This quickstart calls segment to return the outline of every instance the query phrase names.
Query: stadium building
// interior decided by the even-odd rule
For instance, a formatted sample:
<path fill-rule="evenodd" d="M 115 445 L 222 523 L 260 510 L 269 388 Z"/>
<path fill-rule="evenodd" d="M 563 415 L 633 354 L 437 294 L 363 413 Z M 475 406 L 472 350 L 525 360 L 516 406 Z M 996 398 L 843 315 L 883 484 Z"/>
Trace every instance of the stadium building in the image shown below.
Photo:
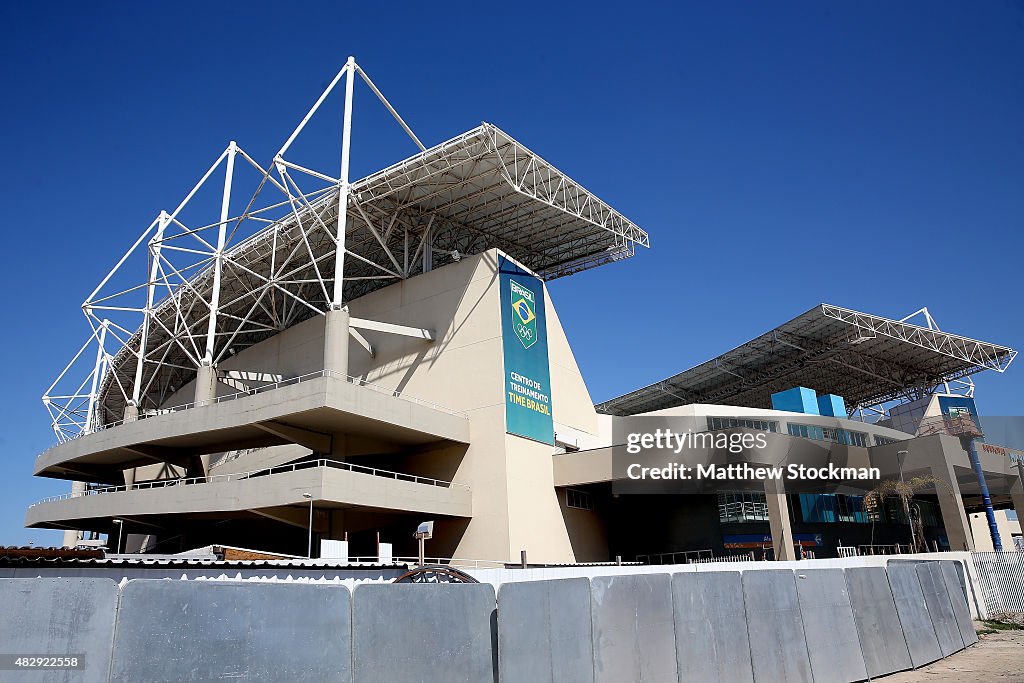
<path fill-rule="evenodd" d="M 161 212 L 83 303 L 90 338 L 44 396 L 58 442 L 36 458 L 34 475 L 70 480 L 72 492 L 30 506 L 26 526 L 65 530 L 65 545 L 88 544 L 104 533 L 120 551 L 166 554 L 216 544 L 298 555 L 327 546 L 347 557 L 375 556 L 386 542 L 397 556 L 415 556 L 417 524 L 435 521 L 427 555 L 508 562 L 561 563 L 624 560 L 667 562 L 734 554 L 785 557 L 880 551 L 908 542 L 907 515 L 893 500 L 872 503 L 863 490 L 805 493 L 776 487 L 676 496 L 622 491 L 615 459 L 621 425 L 638 418 L 667 419 L 694 431 L 765 433 L 800 462 L 872 464 L 887 478 L 927 476 L 940 483 L 914 500 L 915 542 L 930 549 L 974 549 L 970 513 L 1024 507 L 1020 455 L 982 435 L 970 375 L 983 370 L 1005 372 L 1016 351 L 941 331 L 925 309 L 901 321 L 822 304 L 714 360 L 595 406 L 576 361 L 561 323 L 545 282 L 630 257 L 649 245 L 647 233 L 495 125 L 486 124 L 427 149 L 355 61 L 350 59 L 266 168 L 232 141 L 176 210 Z M 349 180 L 352 102 L 357 79 L 379 98 L 420 152 L 355 182 Z M 289 156 L 293 145 L 333 92 L 344 104 L 341 174 L 317 172 Z M 242 171 L 255 177 L 250 191 L 242 191 Z"/>

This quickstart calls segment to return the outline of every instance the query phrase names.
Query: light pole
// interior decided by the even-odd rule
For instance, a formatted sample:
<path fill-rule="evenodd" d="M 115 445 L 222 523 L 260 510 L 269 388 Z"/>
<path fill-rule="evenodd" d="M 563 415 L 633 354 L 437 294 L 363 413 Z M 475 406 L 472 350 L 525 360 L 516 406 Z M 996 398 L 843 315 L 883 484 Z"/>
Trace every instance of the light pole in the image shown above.
<path fill-rule="evenodd" d="M 906 497 L 905 489 L 900 496 L 908 522 L 910 527 L 912 543 L 912 552 L 917 552 L 916 539 L 916 534 L 914 528 L 914 522 L 911 516 L 909 505 L 909 501 Z M 908 450 L 901 450 L 897 453 L 901 486 L 904 484 L 903 463 L 908 454 Z"/>
<path fill-rule="evenodd" d="M 303 493 L 303 497 L 309 500 L 309 525 L 308 534 L 307 557 L 310 560 L 312 556 L 312 544 L 313 522 L 313 498 L 311 494 L 307 493 Z"/>
<path fill-rule="evenodd" d="M 117 547 L 116 545 L 115 553 L 118 554 L 121 552 L 121 547 L 123 528 L 123 520 L 116 518 L 112 520 L 114 524 L 118 525 L 119 529 Z"/>

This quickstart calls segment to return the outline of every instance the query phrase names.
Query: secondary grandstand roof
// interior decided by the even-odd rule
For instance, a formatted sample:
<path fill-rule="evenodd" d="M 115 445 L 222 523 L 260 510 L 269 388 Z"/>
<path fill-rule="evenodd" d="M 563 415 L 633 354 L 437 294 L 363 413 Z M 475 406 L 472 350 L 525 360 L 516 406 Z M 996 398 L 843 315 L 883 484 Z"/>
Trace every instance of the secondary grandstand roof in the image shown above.
<path fill-rule="evenodd" d="M 1003 373 L 1017 353 L 1010 348 L 878 316 L 823 303 L 784 324 L 720 356 L 678 374 L 597 405 L 598 412 L 615 415 L 634 415 L 693 403 L 718 404 L 752 408 L 771 408 L 771 393 L 798 386 L 843 396 L 849 408 L 878 405 L 892 400 L 917 398 L 945 383 L 955 381 L 987 368 Z"/>

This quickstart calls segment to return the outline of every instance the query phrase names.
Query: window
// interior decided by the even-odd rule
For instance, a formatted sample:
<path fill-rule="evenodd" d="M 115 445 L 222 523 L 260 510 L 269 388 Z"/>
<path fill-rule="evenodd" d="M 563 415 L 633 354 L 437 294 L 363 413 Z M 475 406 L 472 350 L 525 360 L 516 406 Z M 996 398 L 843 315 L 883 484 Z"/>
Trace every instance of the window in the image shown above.
<path fill-rule="evenodd" d="M 593 510 L 590 494 L 583 491 L 572 489 L 566 489 L 566 503 L 567 507 L 585 510 Z"/>
<path fill-rule="evenodd" d="M 778 425 L 777 421 L 742 418 L 716 417 L 708 416 L 708 430 L 719 430 L 731 428 L 742 427 L 758 430 L 774 432 L 778 432 Z"/>
<path fill-rule="evenodd" d="M 869 522 L 869 517 L 864 508 L 864 501 L 862 496 L 851 496 L 839 494 L 800 494 L 800 502 L 803 521 L 807 523 L 833 523 L 837 522 L 864 523 Z"/>
<path fill-rule="evenodd" d="M 751 492 L 718 493 L 718 502 L 720 522 L 759 522 L 768 521 L 766 498 L 763 493 Z"/>
<path fill-rule="evenodd" d="M 790 435 L 809 439 L 863 447 L 868 447 L 868 434 L 861 432 L 857 432 L 844 429 L 792 423 L 787 423 L 787 430 Z"/>
<path fill-rule="evenodd" d="M 877 446 L 887 445 L 890 444 L 895 443 L 899 440 L 892 438 L 878 435 L 874 435 L 874 445 Z"/>
<path fill-rule="evenodd" d="M 868 434 L 861 432 L 847 431 L 849 438 L 849 445 L 861 447 L 868 447 Z"/>
<path fill-rule="evenodd" d="M 819 426 L 793 423 L 788 423 L 787 426 L 789 435 L 820 441 L 824 440 L 823 428 Z"/>

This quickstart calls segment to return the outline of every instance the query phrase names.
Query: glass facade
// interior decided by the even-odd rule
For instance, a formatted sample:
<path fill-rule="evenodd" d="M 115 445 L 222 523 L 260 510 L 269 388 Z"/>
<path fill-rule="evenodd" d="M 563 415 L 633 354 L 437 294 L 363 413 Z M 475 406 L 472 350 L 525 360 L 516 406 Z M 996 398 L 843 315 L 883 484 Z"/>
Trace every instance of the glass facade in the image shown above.
<path fill-rule="evenodd" d="M 864 501 L 862 496 L 851 496 L 840 494 L 799 494 L 800 504 L 803 521 L 807 523 L 829 523 L 842 522 L 867 523 L 871 521 L 864 507 Z"/>

